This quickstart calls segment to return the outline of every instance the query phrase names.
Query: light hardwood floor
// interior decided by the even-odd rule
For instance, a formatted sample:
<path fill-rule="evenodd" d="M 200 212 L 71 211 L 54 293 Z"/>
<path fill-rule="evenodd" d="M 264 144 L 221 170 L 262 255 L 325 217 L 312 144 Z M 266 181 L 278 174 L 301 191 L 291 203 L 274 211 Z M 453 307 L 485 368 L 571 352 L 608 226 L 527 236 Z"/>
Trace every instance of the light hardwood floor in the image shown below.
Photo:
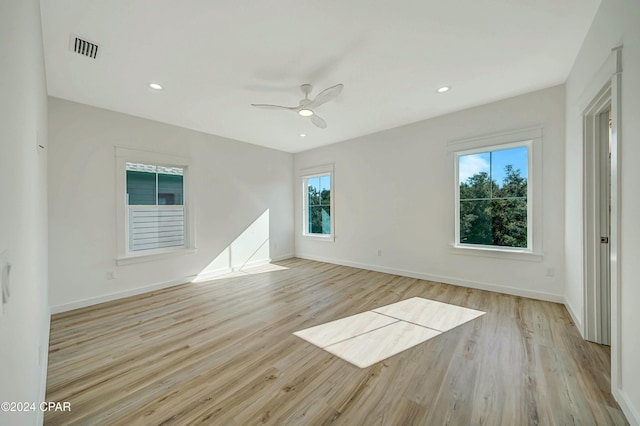
<path fill-rule="evenodd" d="M 131 425 L 188 424 L 253 425 L 257 424 L 422 425 L 591 425 L 628 424 L 610 392 L 609 348 L 582 340 L 563 305 L 305 260 L 292 259 L 277 263 L 287 269 L 185 285 L 57 315 L 52 318 L 46 401 L 71 401 L 71 412 L 46 412 L 45 425 L 88 424 Z M 291 334 L 296 331 L 416 296 L 481 310 L 488 314 L 362 370 Z"/>

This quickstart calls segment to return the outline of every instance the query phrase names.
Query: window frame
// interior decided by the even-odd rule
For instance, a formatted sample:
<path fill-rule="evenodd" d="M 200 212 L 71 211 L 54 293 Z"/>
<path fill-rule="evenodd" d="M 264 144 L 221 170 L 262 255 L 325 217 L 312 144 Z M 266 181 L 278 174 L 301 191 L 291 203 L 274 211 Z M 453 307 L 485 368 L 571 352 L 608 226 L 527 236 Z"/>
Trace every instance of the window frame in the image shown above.
<path fill-rule="evenodd" d="M 532 151 L 532 141 L 530 140 L 473 149 L 455 152 L 455 171 L 457 184 L 455 188 L 455 198 L 456 202 L 455 209 L 455 241 L 456 247 L 472 248 L 475 247 L 483 249 L 502 250 L 524 252 L 532 252 L 532 207 L 530 202 L 532 195 L 532 186 L 529 181 L 532 159 L 531 153 Z M 527 243 L 527 247 L 500 246 L 496 245 L 461 243 L 460 238 L 460 190 L 459 171 L 460 157 L 477 154 L 491 153 L 522 147 L 527 147 Z"/>
<path fill-rule="evenodd" d="M 169 258 L 178 255 L 195 253 L 195 226 L 190 189 L 190 162 L 188 158 L 172 155 L 126 148 L 116 146 L 116 208 L 117 230 L 117 243 L 116 264 L 121 265 Z M 178 167 L 183 169 L 183 203 L 185 224 L 184 229 L 185 244 L 181 246 L 131 251 L 129 247 L 129 207 L 127 201 L 127 189 L 126 166 L 127 162 L 169 167 Z"/>
<path fill-rule="evenodd" d="M 301 236 L 308 239 L 314 239 L 320 241 L 335 241 L 335 193 L 334 164 L 302 169 L 300 172 L 302 195 L 302 223 Z M 308 180 L 314 178 L 328 175 L 330 179 L 330 230 L 330 234 L 317 234 L 308 232 L 308 224 L 309 216 L 308 211 L 309 207 L 308 202 Z"/>
<path fill-rule="evenodd" d="M 454 219 L 453 234 L 454 240 L 450 246 L 455 254 L 463 254 L 537 261 L 542 261 L 542 211 L 541 206 L 542 170 L 542 128 L 532 128 L 471 139 L 449 142 L 448 149 L 453 158 L 454 204 Z M 525 146 L 528 150 L 527 203 L 527 248 L 474 244 L 460 243 L 460 203 L 459 158 L 464 155 L 498 151 Z"/>

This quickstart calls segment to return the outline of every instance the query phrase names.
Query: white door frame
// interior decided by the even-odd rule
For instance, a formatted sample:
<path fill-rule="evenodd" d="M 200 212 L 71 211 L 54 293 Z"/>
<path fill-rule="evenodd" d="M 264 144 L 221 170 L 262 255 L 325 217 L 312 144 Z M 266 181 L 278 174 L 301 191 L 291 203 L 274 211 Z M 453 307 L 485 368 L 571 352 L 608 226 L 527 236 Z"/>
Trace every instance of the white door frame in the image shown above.
<path fill-rule="evenodd" d="M 598 304 L 600 298 L 596 284 L 600 271 L 599 264 L 600 243 L 599 236 L 600 206 L 595 203 L 598 199 L 600 181 L 598 177 L 600 166 L 596 162 L 601 157 L 597 154 L 599 134 L 601 127 L 600 114 L 611 108 L 611 232 L 609 236 L 611 287 L 611 379 L 612 389 L 618 389 L 621 381 L 620 370 L 620 295 L 620 157 L 621 136 L 620 132 L 621 104 L 622 46 L 613 49 L 611 54 L 590 86 L 587 95 L 588 102 L 583 110 L 584 161 L 583 166 L 583 202 L 584 228 L 583 232 L 584 252 L 584 308 L 583 312 L 584 338 L 597 341 L 600 336 L 600 321 L 601 311 Z"/>

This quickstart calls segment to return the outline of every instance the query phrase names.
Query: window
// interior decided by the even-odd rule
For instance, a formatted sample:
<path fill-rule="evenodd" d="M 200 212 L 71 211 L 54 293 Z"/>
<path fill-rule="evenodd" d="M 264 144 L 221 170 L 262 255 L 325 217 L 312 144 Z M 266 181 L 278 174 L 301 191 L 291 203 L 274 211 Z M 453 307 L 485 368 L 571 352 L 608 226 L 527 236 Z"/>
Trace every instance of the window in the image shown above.
<path fill-rule="evenodd" d="M 189 208 L 190 203 L 189 190 L 189 159 L 166 154 L 116 147 L 116 166 L 117 200 L 116 206 L 117 232 L 117 264 L 121 265 L 165 258 L 195 252 L 195 225 L 193 209 Z"/>
<path fill-rule="evenodd" d="M 180 167 L 172 167 L 126 162 L 126 178 L 128 241 L 128 252 L 176 247 L 185 247 L 185 235 L 184 176 L 184 169 Z"/>
<path fill-rule="evenodd" d="M 327 170 L 322 172 L 302 176 L 303 188 L 303 235 L 308 236 L 332 239 L 334 234 L 333 180 L 333 170 L 332 166 L 324 166 L 313 170 Z"/>
<path fill-rule="evenodd" d="M 531 214 L 531 185 L 529 185 L 529 177 L 532 141 L 527 141 L 458 152 L 456 154 L 456 245 L 461 246 L 528 251 L 532 251 Z"/>

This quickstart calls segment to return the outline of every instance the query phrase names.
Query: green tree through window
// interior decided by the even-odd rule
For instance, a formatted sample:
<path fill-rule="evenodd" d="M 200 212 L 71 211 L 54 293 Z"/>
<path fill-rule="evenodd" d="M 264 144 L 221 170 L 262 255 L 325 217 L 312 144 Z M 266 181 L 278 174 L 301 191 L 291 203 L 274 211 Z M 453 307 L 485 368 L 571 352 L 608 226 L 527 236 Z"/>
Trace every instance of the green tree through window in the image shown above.
<path fill-rule="evenodd" d="M 520 248 L 528 248 L 527 185 L 527 169 L 528 147 L 520 147 L 511 149 L 467 155 L 459 157 L 459 173 L 460 177 L 459 192 L 459 224 L 460 238 L 459 243 Z M 518 164 L 518 168 L 513 164 Z"/>
<path fill-rule="evenodd" d="M 310 234 L 331 235 L 331 188 L 330 175 L 322 175 L 313 177 L 307 178 L 307 191 L 308 227 L 307 232 Z"/>

